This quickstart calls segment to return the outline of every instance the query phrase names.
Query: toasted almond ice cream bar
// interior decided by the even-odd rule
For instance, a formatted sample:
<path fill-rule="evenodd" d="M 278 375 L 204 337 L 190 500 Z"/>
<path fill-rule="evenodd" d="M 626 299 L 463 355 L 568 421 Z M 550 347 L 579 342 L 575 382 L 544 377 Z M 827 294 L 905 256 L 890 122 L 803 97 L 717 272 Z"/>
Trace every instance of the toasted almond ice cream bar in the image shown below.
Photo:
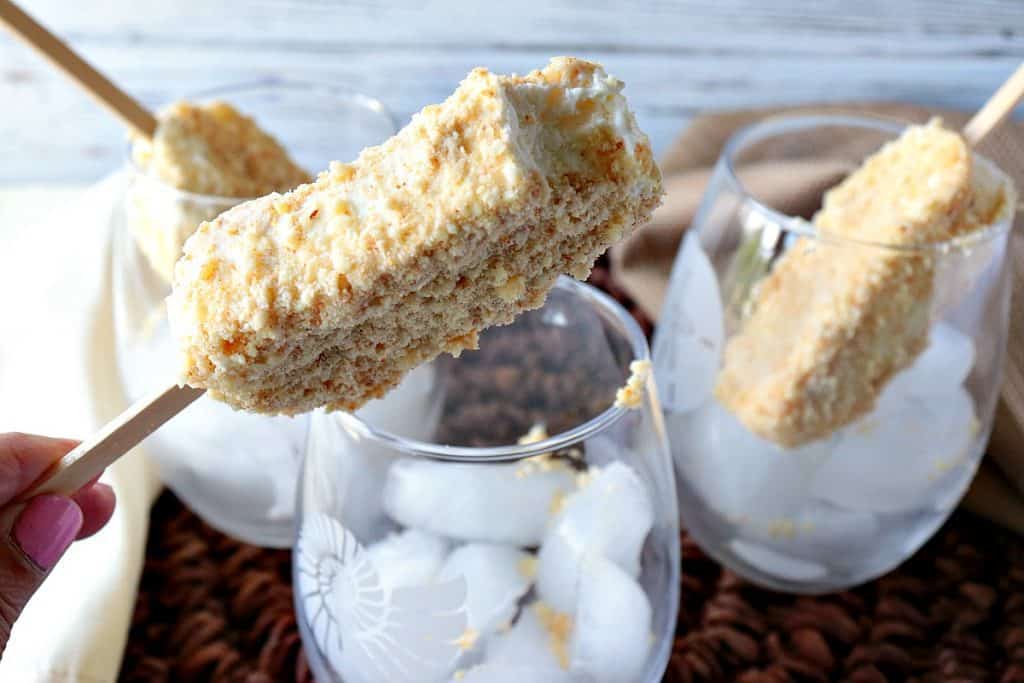
<path fill-rule="evenodd" d="M 871 410 L 882 388 L 892 375 L 909 365 L 927 344 L 934 279 L 935 256 L 927 250 L 899 249 L 945 241 L 978 227 L 967 215 L 971 201 L 972 158 L 962 138 L 936 121 L 910 128 L 865 161 L 861 167 L 825 195 L 823 206 L 813 220 L 820 237 L 799 239 L 780 258 L 755 291 L 751 314 L 727 345 L 715 392 L 718 399 L 757 435 L 786 447 L 795 447 L 826 436 Z"/>
<path fill-rule="evenodd" d="M 182 380 L 237 408 L 266 413 L 294 414 L 324 405 L 331 409 L 354 410 L 393 387 L 409 369 L 442 353 L 475 348 L 480 329 L 509 322 L 520 312 L 540 306 L 560 273 L 586 278 L 598 254 L 648 219 L 662 197 L 661 179 L 646 137 L 640 132 L 621 92 L 623 85 L 596 64 L 571 58 L 556 58 L 545 68 L 523 77 L 495 75 L 482 68 L 474 70 L 443 104 L 426 107 L 397 135 L 380 146 L 365 149 L 352 164 L 335 163 L 311 184 L 243 204 L 202 225 L 187 243 L 175 271 L 168 311 L 182 360 Z"/>

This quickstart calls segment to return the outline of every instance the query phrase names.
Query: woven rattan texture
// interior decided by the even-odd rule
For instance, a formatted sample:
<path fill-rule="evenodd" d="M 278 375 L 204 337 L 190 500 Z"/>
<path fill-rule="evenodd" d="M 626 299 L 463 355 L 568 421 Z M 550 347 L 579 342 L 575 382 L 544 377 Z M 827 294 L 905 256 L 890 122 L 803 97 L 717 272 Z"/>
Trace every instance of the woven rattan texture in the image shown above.
<path fill-rule="evenodd" d="M 986 523 L 959 512 L 927 546 L 895 572 L 855 590 L 819 598 L 789 596 L 754 588 L 710 560 L 684 532 L 682 536 L 682 600 L 674 651 L 664 680 L 672 683 L 709 682 L 770 683 L 831 681 L 872 682 L 1024 682 L 1024 542 Z M 305 683 L 313 680 L 304 658 L 293 612 L 289 552 L 254 548 L 218 533 L 192 514 L 171 493 L 165 493 L 153 508 L 145 568 L 120 680 L 138 683 L 221 681 L 228 683 Z M 648 334 L 652 326 L 616 286 L 601 262 L 590 279 L 631 308 Z"/>

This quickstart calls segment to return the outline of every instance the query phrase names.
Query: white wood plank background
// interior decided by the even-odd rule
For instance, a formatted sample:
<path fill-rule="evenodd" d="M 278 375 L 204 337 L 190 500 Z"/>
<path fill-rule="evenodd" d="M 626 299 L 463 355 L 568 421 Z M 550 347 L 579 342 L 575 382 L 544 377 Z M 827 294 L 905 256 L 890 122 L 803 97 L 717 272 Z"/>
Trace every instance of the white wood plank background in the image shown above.
<path fill-rule="evenodd" d="M 556 0 L 549 2 L 517 0 L 24 0 L 24 7 L 150 105 L 219 85 L 273 76 L 347 83 L 379 97 L 404 121 L 415 110 L 446 95 L 471 67 L 483 64 L 496 71 L 529 71 L 559 53 L 595 58 L 624 80 L 641 122 L 660 152 L 693 114 L 710 109 L 822 100 L 897 99 L 932 105 L 976 108 L 1024 57 L 1024 0 L 825 0 L 813 3 L 796 0 Z M 124 142 L 117 123 L 22 45 L 0 35 L 0 182 L 95 179 L 119 162 Z"/>

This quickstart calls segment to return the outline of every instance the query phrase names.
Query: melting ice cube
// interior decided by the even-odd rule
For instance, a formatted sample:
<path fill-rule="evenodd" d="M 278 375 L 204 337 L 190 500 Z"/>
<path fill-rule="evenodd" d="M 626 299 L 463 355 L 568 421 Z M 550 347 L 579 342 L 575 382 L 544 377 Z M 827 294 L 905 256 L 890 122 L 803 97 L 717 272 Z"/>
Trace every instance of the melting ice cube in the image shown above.
<path fill-rule="evenodd" d="M 974 364 L 975 348 L 971 337 L 963 333 L 951 325 L 941 322 L 932 327 L 928 345 L 909 367 L 892 377 L 886 388 L 887 392 L 899 395 L 907 394 L 918 396 L 926 396 L 947 393 L 964 382 Z"/>
<path fill-rule="evenodd" d="M 438 536 L 414 529 L 407 529 L 400 532 L 391 534 L 384 539 L 367 547 L 366 551 L 370 560 L 377 572 L 384 587 L 392 590 L 399 587 L 430 584 L 437 577 L 445 561 L 449 546 L 448 542 Z"/>
<path fill-rule="evenodd" d="M 723 311 L 717 278 L 709 259 L 700 245 L 696 231 L 691 231 L 686 236 L 673 270 L 669 286 L 669 294 L 659 327 L 655 336 L 653 356 L 658 392 L 666 410 L 672 412 L 686 412 L 694 409 L 711 396 L 720 362 L 724 334 Z"/>
<path fill-rule="evenodd" d="M 389 468 L 399 457 L 394 450 L 354 428 L 356 418 L 343 414 L 323 414 L 313 417 L 308 436 L 307 467 L 318 471 L 319 477 L 305 477 L 303 495 L 307 504 L 345 520 L 347 526 L 359 539 L 376 539 L 395 529 L 396 525 L 388 518 L 383 505 L 383 490 Z M 436 427 L 440 404 L 429 396 L 435 371 L 431 366 L 422 366 L 413 371 L 385 398 L 369 402 L 355 415 L 375 429 L 418 439 L 429 438 Z"/>
<path fill-rule="evenodd" d="M 566 616 L 555 613 L 544 603 L 536 602 L 524 608 L 514 626 L 507 632 L 496 635 L 488 642 L 486 659 L 481 669 L 494 672 L 506 669 L 518 669 L 529 668 L 531 676 L 519 682 L 568 683 L 574 680 L 568 669 L 569 661 L 569 637 L 571 629 L 571 620 Z M 492 681 L 489 677 L 479 679 Z"/>
<path fill-rule="evenodd" d="M 815 497 L 848 509 L 888 513 L 917 509 L 928 504 L 930 495 L 953 468 L 968 467 L 978 429 L 972 397 L 960 386 L 942 393 L 928 396 L 895 395 L 888 388 L 873 412 L 842 430 L 832 456 L 818 471 L 812 483 L 811 493 Z"/>
<path fill-rule="evenodd" d="M 555 501 L 575 488 L 575 472 L 558 461 L 550 468 L 527 467 L 523 464 L 455 464 L 405 458 L 394 463 L 389 470 L 383 493 L 384 508 L 391 517 L 402 524 L 457 539 L 505 543 L 522 546 L 534 546 L 540 544 Z"/>
<path fill-rule="evenodd" d="M 876 515 L 872 513 L 842 509 L 823 501 L 807 500 L 794 517 L 777 519 L 763 518 L 749 521 L 739 527 L 739 536 L 764 546 L 774 548 L 787 555 L 808 560 L 819 561 L 832 567 L 857 566 L 876 549 L 880 525 Z"/>
<path fill-rule="evenodd" d="M 592 468 L 590 479 L 580 490 L 568 497 L 545 535 L 538 557 L 538 590 L 542 598 L 560 612 L 575 613 L 580 572 L 584 554 L 603 556 L 617 564 L 630 576 L 637 576 L 640 570 L 639 557 L 644 541 L 653 524 L 653 508 L 646 487 L 630 467 L 618 461 L 600 469 Z"/>
<path fill-rule="evenodd" d="M 729 546 L 737 556 L 765 574 L 779 578 L 797 581 L 811 581 L 825 577 L 828 573 L 828 569 L 820 564 L 792 557 L 785 553 L 744 540 L 735 539 L 730 542 Z"/>
<path fill-rule="evenodd" d="M 440 572 L 440 580 L 448 580 L 463 576 L 467 583 L 468 627 L 482 636 L 487 635 L 500 625 L 510 622 L 515 613 L 519 599 L 527 592 L 532 584 L 533 555 L 510 546 L 485 543 L 470 543 L 455 549 L 448 558 Z"/>
<path fill-rule="evenodd" d="M 579 603 L 571 643 L 571 671 L 598 683 L 633 683 L 640 680 L 645 666 L 651 641 L 651 607 L 646 594 L 636 581 L 615 564 L 603 558 L 588 555 L 583 565 L 579 583 Z"/>
<path fill-rule="evenodd" d="M 793 518 L 805 498 L 807 484 L 828 453 L 828 442 L 815 442 L 797 449 L 784 449 L 753 434 L 731 413 L 715 401 L 710 401 L 690 415 L 667 415 L 666 422 L 677 470 L 685 480 L 685 485 L 704 499 L 708 505 L 728 520 L 739 525 L 752 521 Z"/>
<path fill-rule="evenodd" d="M 466 632 L 466 582 L 463 578 L 391 589 L 385 583 L 371 557 L 351 532 L 330 516 L 316 512 L 304 519 L 297 543 L 297 589 L 302 605 L 300 612 L 312 632 L 317 645 L 337 672 L 353 683 L 403 683 L 415 676 L 422 680 L 441 680 L 452 670 L 460 654 L 460 640 Z M 392 544 L 410 543 L 409 538 L 392 539 Z"/>

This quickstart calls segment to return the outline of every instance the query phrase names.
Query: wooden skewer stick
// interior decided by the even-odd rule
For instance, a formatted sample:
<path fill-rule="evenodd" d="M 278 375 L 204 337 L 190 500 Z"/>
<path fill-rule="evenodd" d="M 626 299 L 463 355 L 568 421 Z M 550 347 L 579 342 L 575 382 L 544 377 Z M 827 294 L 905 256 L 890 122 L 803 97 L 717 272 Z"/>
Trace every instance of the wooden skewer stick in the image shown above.
<path fill-rule="evenodd" d="M 87 440 L 68 453 L 33 484 L 27 492 L 21 496 L 22 500 L 44 493 L 71 495 L 149 435 L 201 396 L 205 390 L 173 385 L 164 388 L 137 402 Z"/>
<path fill-rule="evenodd" d="M 1020 65 L 1017 69 L 989 99 L 964 127 L 963 136 L 970 147 L 976 147 L 1009 116 L 1014 108 L 1024 95 L 1024 64 Z"/>
<path fill-rule="evenodd" d="M 23 495 L 22 500 L 43 493 L 72 494 L 150 434 L 202 395 L 203 390 L 174 385 L 163 389 L 136 403 L 86 441 L 67 454 L 49 470 Z M 151 139 L 158 123 L 152 114 L 73 51 L 63 42 L 9 0 L 0 0 L 0 23 L 73 79 L 97 101 L 113 113 L 138 134 Z"/>
<path fill-rule="evenodd" d="M 154 116 L 133 98 L 118 87 L 79 56 L 62 41 L 33 19 L 10 0 L 0 0 L 0 23 L 6 26 L 12 33 L 38 52 L 83 87 L 93 98 L 106 107 L 134 131 L 146 138 L 152 138 L 157 125 Z"/>

